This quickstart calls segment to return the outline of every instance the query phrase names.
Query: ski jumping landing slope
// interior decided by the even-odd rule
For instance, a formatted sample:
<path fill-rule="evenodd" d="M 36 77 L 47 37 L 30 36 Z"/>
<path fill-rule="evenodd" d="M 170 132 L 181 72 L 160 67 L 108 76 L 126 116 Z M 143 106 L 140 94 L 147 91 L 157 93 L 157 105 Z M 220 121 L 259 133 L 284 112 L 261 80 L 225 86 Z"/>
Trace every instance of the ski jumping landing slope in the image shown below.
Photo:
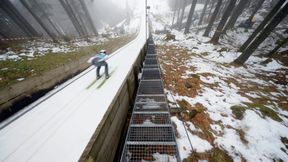
<path fill-rule="evenodd" d="M 45 161 L 54 162 L 58 161 L 67 162 L 78 161 L 82 153 L 101 120 L 106 111 L 132 66 L 145 43 L 145 16 L 142 16 L 141 21 L 140 30 L 137 38 L 127 45 L 117 51 L 114 56 L 107 61 L 111 67 L 109 70 L 115 69 L 113 73 L 107 81 L 99 88 L 97 82 L 93 85 L 87 88 L 95 78 L 95 69 L 91 70 L 92 66 L 82 73 L 89 72 L 78 79 L 29 111 L 5 127 L 0 130 L 0 161 L 9 161 L 13 162 L 24 161 L 30 161 L 41 162 Z M 105 70 L 103 66 L 101 70 Z"/>

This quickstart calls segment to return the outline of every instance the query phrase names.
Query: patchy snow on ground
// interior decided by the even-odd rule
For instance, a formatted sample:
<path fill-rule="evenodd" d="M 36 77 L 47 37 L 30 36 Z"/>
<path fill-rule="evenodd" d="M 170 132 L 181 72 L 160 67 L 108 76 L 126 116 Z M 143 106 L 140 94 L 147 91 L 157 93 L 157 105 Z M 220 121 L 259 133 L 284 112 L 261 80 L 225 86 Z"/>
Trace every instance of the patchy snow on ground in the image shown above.
<path fill-rule="evenodd" d="M 260 64 L 267 59 L 259 55 L 271 50 L 275 47 L 275 43 L 278 39 L 274 33 L 259 46 L 258 50 L 245 62 L 245 66 L 234 66 L 230 64 L 242 53 L 237 52 L 238 48 L 247 40 L 253 29 L 246 31 L 243 29 L 238 29 L 233 31 L 228 31 L 226 36 L 220 39 L 220 45 L 214 45 L 208 42 L 211 38 L 202 36 L 203 32 L 195 33 L 184 35 L 182 31 L 173 30 L 170 32 L 176 36 L 176 41 L 165 41 L 166 35 L 162 34 L 155 35 L 154 39 L 157 45 L 174 46 L 187 49 L 191 52 L 192 58 L 186 61 L 185 66 L 189 68 L 182 76 L 183 80 L 194 74 L 198 75 L 202 83 L 200 92 L 196 97 L 192 98 L 173 93 L 167 86 L 165 90 L 171 107 L 175 107 L 173 98 L 179 101 L 184 99 L 193 106 L 198 103 L 202 104 L 206 109 L 206 111 L 213 122 L 210 126 L 213 132 L 215 139 L 212 144 L 192 134 L 188 130 L 188 135 L 192 142 L 192 146 L 196 152 L 204 152 L 213 148 L 211 145 L 218 147 L 227 151 L 234 161 L 241 161 L 244 157 L 248 162 L 281 160 L 288 161 L 288 146 L 283 143 L 282 138 L 288 138 L 288 113 L 279 102 L 288 104 L 287 102 L 278 98 L 288 98 L 288 89 L 287 85 L 281 85 L 272 81 L 272 74 L 278 71 L 288 71 L 288 67 L 278 60 L 272 59 L 272 61 L 264 65 Z M 176 117 L 171 117 L 172 121 L 177 125 L 177 131 L 179 135 L 177 142 L 180 153 L 181 159 L 188 157 L 192 151 L 182 122 Z M 248 107 L 249 104 L 257 104 L 257 100 L 262 100 L 267 101 L 263 106 L 269 111 L 270 109 L 280 117 L 276 120 L 269 116 L 263 115 L 266 113 L 261 111 L 261 106 L 255 106 L 256 108 L 248 108 L 243 114 L 243 119 L 237 119 L 232 111 L 231 107 L 236 106 L 241 106 Z M 157 28 L 163 27 L 163 21 L 166 17 L 160 21 L 154 20 Z M 173 65 L 173 61 L 166 60 L 165 64 Z M 192 123 L 190 129 L 195 131 L 194 127 Z M 259 74 L 267 77 L 260 79 Z M 281 50 L 288 50 L 287 46 Z M 242 135 L 238 132 L 244 131 Z M 179 55 L 175 55 L 176 60 Z M 222 123 L 220 127 L 218 123 Z M 210 75 L 203 75 L 204 73 Z"/>
<path fill-rule="evenodd" d="M 180 157 L 183 161 L 183 159 L 188 157 L 191 153 L 191 150 L 193 149 L 194 151 L 199 152 L 204 152 L 209 150 L 213 148 L 212 147 L 207 141 L 203 140 L 197 136 L 192 134 L 188 131 L 187 130 L 188 136 L 188 138 L 184 127 L 187 129 L 187 126 L 184 126 L 182 122 L 178 118 L 174 116 L 175 117 L 171 117 L 172 122 L 176 123 L 177 131 L 179 133 L 179 137 L 176 138 L 180 155 Z M 188 123 L 192 126 L 189 127 L 193 127 L 195 128 L 192 123 Z M 191 146 L 189 140 L 190 138 L 191 143 L 193 148 L 191 148 Z"/>

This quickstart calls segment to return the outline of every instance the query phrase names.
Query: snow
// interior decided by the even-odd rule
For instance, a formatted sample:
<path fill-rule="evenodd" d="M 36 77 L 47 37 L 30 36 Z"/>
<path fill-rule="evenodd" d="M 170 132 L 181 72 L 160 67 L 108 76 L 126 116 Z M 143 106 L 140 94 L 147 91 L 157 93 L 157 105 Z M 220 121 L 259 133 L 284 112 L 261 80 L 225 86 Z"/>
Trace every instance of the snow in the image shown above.
<path fill-rule="evenodd" d="M 287 151 L 287 147 L 280 140 L 281 137 L 287 137 L 288 131 L 287 111 L 280 108 L 280 103 L 276 97 L 288 98 L 287 85 L 279 85 L 270 80 L 270 76 L 279 70 L 284 71 L 288 70 L 287 66 L 274 59 L 266 65 L 260 64 L 267 59 L 260 55 L 272 50 L 278 37 L 273 32 L 269 38 L 265 40 L 254 54 L 245 62 L 245 66 L 234 66 L 230 64 L 242 53 L 236 51 L 246 41 L 253 30 L 238 29 L 233 31 L 227 31 L 227 35 L 220 39 L 220 45 L 214 45 L 208 42 L 211 38 L 202 36 L 203 32 L 201 31 L 197 34 L 193 29 L 190 34 L 184 35 L 183 30 L 179 31 L 173 29 L 170 33 L 176 35 L 176 41 L 164 41 L 166 35 L 162 34 L 155 35 L 155 39 L 156 44 L 188 49 L 193 58 L 187 59 L 183 65 L 189 68 L 182 76 L 183 79 L 191 77 L 191 74 L 196 74 L 201 80 L 200 90 L 197 96 L 193 98 L 185 96 L 180 96 L 177 92 L 173 93 L 166 89 L 165 92 L 169 101 L 174 102 L 173 96 L 177 100 L 184 99 L 192 105 L 199 103 L 203 105 L 207 110 L 205 111 L 213 121 L 210 125 L 213 135 L 216 139 L 210 144 L 205 140 L 188 132 L 189 137 L 193 138 L 192 143 L 193 148 L 199 153 L 207 151 L 214 147 L 218 147 L 228 152 L 235 162 L 242 162 L 241 156 L 249 162 L 260 161 L 266 161 L 271 162 L 275 159 L 281 159 L 288 162 L 288 155 L 280 149 Z M 283 121 L 279 122 L 261 114 L 258 109 L 247 109 L 242 120 L 237 120 L 232 112 L 231 107 L 236 105 L 245 106 L 245 103 L 253 103 L 252 99 L 263 99 L 263 96 L 271 105 L 264 105 L 276 112 Z M 191 154 L 191 150 L 183 124 L 177 117 L 171 117 L 172 121 L 177 125 L 177 130 L 180 137 L 176 139 L 182 160 Z M 172 17 L 167 17 L 167 14 L 161 14 L 163 18 L 159 21 L 153 17 L 157 28 L 163 28 L 164 24 L 168 22 L 172 23 Z M 190 122 L 185 122 L 193 132 L 199 130 Z M 260 91 L 268 87 L 275 87 L 275 91 L 271 92 L 266 92 Z M 239 130 L 243 130 L 246 143 L 240 139 Z M 163 64 L 173 65 L 173 59 L 164 62 Z M 268 75 L 267 79 L 259 78 L 258 74 Z M 246 85 L 247 90 L 244 95 L 242 88 Z M 250 89 L 251 84 L 253 88 L 258 86 L 259 92 L 255 89 Z M 238 84 L 228 81 L 233 78 Z M 207 142 L 207 147 L 201 148 Z M 287 46 L 280 50 L 287 50 Z M 281 103 L 287 104 L 286 100 Z M 202 75 L 204 73 L 209 75 Z"/>
<path fill-rule="evenodd" d="M 225 133 L 223 137 L 218 137 L 214 142 L 219 144 L 227 150 L 231 155 L 240 154 L 244 156 L 248 161 L 271 161 L 271 158 L 276 157 L 280 158 L 284 161 L 288 161 L 287 155 L 281 150 L 278 148 L 285 148 L 285 145 L 280 141 L 280 137 L 287 137 L 287 132 L 288 130 L 286 126 L 281 125 L 277 122 L 270 119 L 263 119 L 257 114 L 253 111 L 247 110 L 244 118 L 240 125 L 241 128 L 245 129 L 245 139 L 250 142 L 246 145 L 242 143 L 234 129 L 225 129 Z M 242 161 L 235 157 L 237 161 Z"/>
<path fill-rule="evenodd" d="M 18 78 L 17 81 L 22 81 L 26 78 Z"/>
<path fill-rule="evenodd" d="M 191 142 L 193 147 L 193 150 L 197 152 L 204 152 L 209 150 L 213 148 L 212 147 L 207 141 L 203 140 L 197 136 L 192 134 L 188 131 L 188 136 L 190 137 L 187 137 L 185 129 L 183 123 L 177 117 L 173 116 L 174 117 L 171 117 L 172 122 L 176 124 L 177 130 L 178 134 L 179 132 L 180 137 L 177 137 L 176 140 L 178 147 L 178 148 L 180 155 L 181 160 L 185 159 L 186 158 L 192 153 L 192 151 L 189 140 L 189 138 Z M 193 125 L 192 123 L 188 123 L 191 125 L 191 124 Z M 185 125 L 186 129 L 188 128 Z"/>
<path fill-rule="evenodd" d="M 36 59 L 36 56 L 43 56 L 48 53 L 65 53 L 72 52 L 82 47 L 90 46 L 102 43 L 103 42 L 108 41 L 106 40 L 108 39 L 99 37 L 101 38 L 93 37 L 95 38 L 89 38 L 90 41 L 89 41 L 82 39 L 78 39 L 74 40 L 69 43 L 65 42 L 54 43 L 45 41 L 40 39 L 40 40 L 29 41 L 21 45 L 22 50 L 18 51 L 17 50 L 13 51 L 13 49 L 9 48 L 8 47 L 7 52 L 4 52 L 0 53 L 0 61 L 5 61 L 10 60 L 17 61 L 27 57 L 31 59 L 32 58 Z M 138 21 L 137 21 L 139 24 L 139 19 Z"/>
<path fill-rule="evenodd" d="M 95 71 L 92 66 L 82 73 L 88 73 L 52 96 L 41 102 L 45 97 L 39 100 L 39 106 L 35 103 L 25 108 L 30 110 L 10 124 L 0 130 L 0 161 L 9 161 L 13 162 L 22 161 L 78 161 L 78 160 L 93 134 L 114 97 L 131 68 L 145 42 L 145 15 L 142 11 L 141 28 L 139 34 L 136 39 L 127 45 L 113 53 L 115 55 L 109 59 L 108 64 L 117 68 L 113 74 L 100 89 L 96 89 L 95 85 L 88 89 L 85 88 L 95 79 Z M 72 79 L 63 84 L 70 83 Z M 33 110 L 32 105 L 37 105 Z M 6 123 L 1 122 L 1 127 Z M 57 91 L 60 86 L 53 91 Z"/>

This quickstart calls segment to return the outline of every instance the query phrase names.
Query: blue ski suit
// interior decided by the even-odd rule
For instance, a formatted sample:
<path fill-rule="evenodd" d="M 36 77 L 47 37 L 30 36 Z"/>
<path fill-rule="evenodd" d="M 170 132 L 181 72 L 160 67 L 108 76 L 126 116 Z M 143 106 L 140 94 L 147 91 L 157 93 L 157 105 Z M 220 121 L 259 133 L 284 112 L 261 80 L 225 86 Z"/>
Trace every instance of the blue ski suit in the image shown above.
<path fill-rule="evenodd" d="M 92 60 L 92 64 L 97 67 L 96 72 L 97 79 L 98 78 L 100 78 L 100 72 L 101 66 L 105 66 L 105 73 L 107 79 L 109 77 L 108 70 L 108 65 L 106 61 L 105 60 L 108 56 L 107 54 L 103 53 L 98 53 Z"/>

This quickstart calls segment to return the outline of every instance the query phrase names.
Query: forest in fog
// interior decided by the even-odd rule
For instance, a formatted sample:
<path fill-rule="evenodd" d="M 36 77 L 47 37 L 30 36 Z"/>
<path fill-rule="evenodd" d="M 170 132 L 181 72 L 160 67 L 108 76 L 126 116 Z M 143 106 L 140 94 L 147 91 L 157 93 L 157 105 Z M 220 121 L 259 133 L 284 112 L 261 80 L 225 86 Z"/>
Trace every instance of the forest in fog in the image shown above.
<path fill-rule="evenodd" d="M 72 37 L 85 37 L 94 35 L 98 35 L 98 30 L 107 27 L 113 27 L 127 17 L 131 16 L 131 8 L 134 6 L 129 6 L 127 2 L 123 1 L 123 8 L 110 0 L 67 0 L 51 0 L 47 1 L 43 0 L 2 0 L 0 6 L 0 38 L 40 38 L 62 39 Z"/>

